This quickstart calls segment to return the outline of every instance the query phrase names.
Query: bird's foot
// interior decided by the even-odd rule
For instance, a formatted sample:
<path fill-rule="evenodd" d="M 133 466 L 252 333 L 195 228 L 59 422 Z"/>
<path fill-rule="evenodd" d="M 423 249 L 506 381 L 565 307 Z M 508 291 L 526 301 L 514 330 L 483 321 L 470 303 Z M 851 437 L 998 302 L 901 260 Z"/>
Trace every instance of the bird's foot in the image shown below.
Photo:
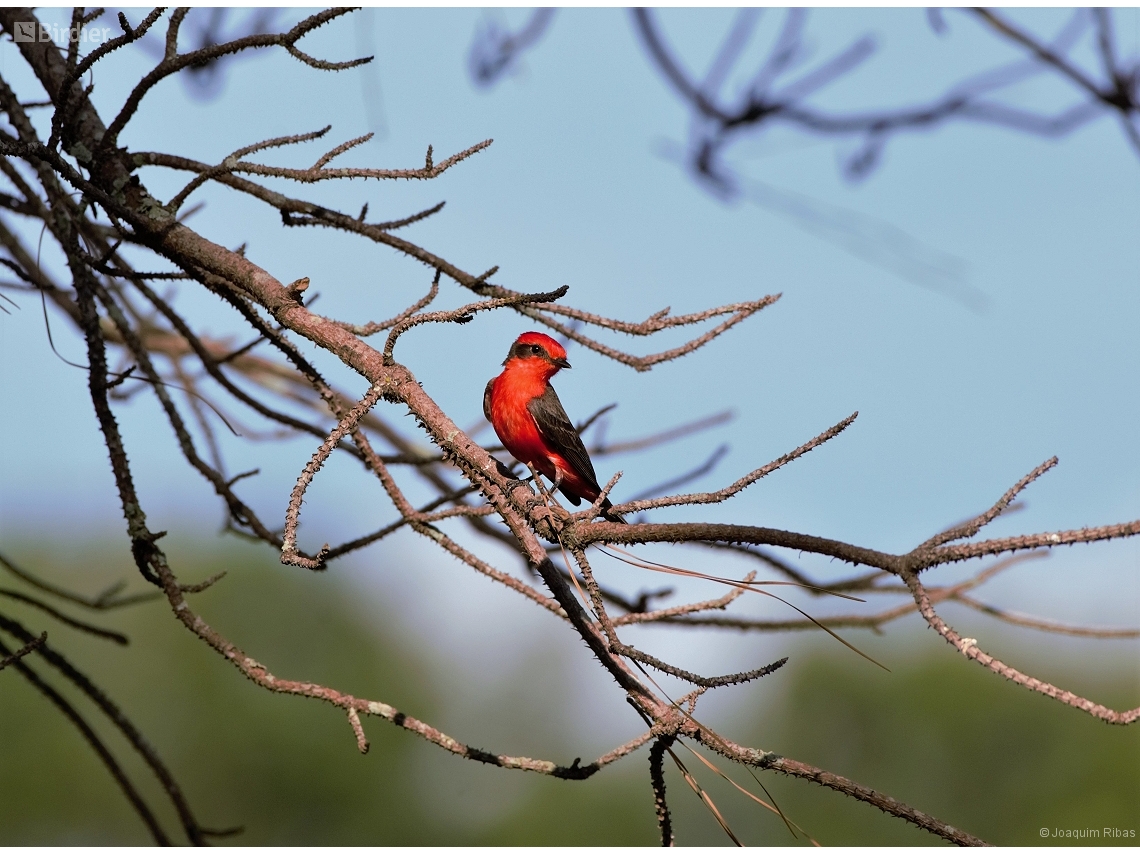
<path fill-rule="evenodd" d="M 559 534 L 565 526 L 570 514 L 559 506 L 551 506 L 540 504 L 530 509 L 530 519 L 537 534 L 552 543 L 559 542 Z"/>
<path fill-rule="evenodd" d="M 547 507 L 544 495 L 540 491 L 537 495 L 531 484 L 533 479 L 524 479 L 510 478 L 506 484 L 506 492 L 528 517 L 533 514 L 536 509 Z M 521 498 L 514 495 L 518 488 L 525 488 L 527 497 Z"/>
<path fill-rule="evenodd" d="M 534 491 L 529 486 L 532 479 L 528 478 L 524 479 L 512 478 L 506 482 L 506 489 L 509 494 L 519 487 L 525 487 L 533 493 Z"/>

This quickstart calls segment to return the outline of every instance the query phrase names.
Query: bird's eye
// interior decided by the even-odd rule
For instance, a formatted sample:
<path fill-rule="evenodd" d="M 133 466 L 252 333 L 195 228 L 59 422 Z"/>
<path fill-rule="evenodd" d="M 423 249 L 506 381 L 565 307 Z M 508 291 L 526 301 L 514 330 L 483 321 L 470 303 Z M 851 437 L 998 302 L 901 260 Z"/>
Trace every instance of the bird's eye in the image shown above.
<path fill-rule="evenodd" d="M 530 349 L 533 354 L 538 355 L 542 352 L 542 348 L 537 345 L 532 345 Z"/>

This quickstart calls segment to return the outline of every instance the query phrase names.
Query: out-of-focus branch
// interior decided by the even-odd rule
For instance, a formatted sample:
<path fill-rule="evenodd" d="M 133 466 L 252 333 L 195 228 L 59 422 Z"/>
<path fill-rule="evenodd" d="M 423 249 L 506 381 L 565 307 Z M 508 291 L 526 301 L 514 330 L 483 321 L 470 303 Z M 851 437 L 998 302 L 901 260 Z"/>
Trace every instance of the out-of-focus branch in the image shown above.
<path fill-rule="evenodd" d="M 5 664 L 13 664 L 18 672 L 39 692 L 47 698 L 72 724 L 93 749 L 108 770 L 134 810 L 144 822 L 157 845 L 168 846 L 172 843 L 151 810 L 119 763 L 91 726 L 67 700 L 21 660 L 23 653 L 23 649 L 0 660 Z M 0 655 L 12 653 L 8 647 L 0 641 Z M 28 647 L 42 646 L 42 640 L 37 644 L 30 643 Z"/>
<path fill-rule="evenodd" d="M 139 730 L 111 699 L 86 676 L 44 641 L 39 641 L 37 653 L 95 704 L 142 758 L 161 784 L 176 810 L 185 832 L 192 843 L 202 846 L 209 832 L 198 823 L 177 781 Z M 87 724 L 57 692 L 37 677 L 22 660 L 14 665 L 40 691 L 55 703 L 85 736 L 115 777 L 136 810 L 151 829 L 160 845 L 167 841 L 153 816 L 112 757 Z M 36 638 L 15 620 L 0 615 L 0 629 L 28 644 Z"/>
<path fill-rule="evenodd" d="M 6 556 L 0 553 L 0 563 L 8 572 L 32 586 L 61 599 L 95 610 L 107 610 L 152 600 L 162 595 L 154 591 L 133 595 L 117 596 L 125 585 L 125 581 L 117 582 L 94 597 L 86 597 L 43 580 L 16 564 Z"/>
<path fill-rule="evenodd" d="M 66 625 L 94 636 L 104 638 L 125 646 L 130 642 L 126 636 L 118 632 L 95 626 L 68 616 L 60 612 L 50 605 L 30 596 L 18 591 L 7 589 L 0 589 L 0 596 L 28 604 Z"/>
<path fill-rule="evenodd" d="M 1111 11 L 1095 12 L 1097 34 L 1095 48 L 1106 79 L 1102 84 L 1067 55 L 1088 28 L 1088 14 L 1079 9 L 1051 41 L 1031 34 L 990 10 L 974 9 L 974 14 L 997 34 L 1024 49 L 1030 57 L 977 73 L 956 83 L 930 102 L 908 107 L 886 106 L 848 115 L 811 105 L 811 95 L 849 73 L 875 53 L 874 39 L 864 36 L 791 81 L 792 68 L 807 52 L 804 34 L 806 12 L 789 9 L 782 29 L 747 86 L 732 100 L 720 92 L 732 72 L 744 73 L 739 61 L 754 32 L 757 16 L 743 11 L 738 15 L 700 83 L 677 58 L 649 9 L 634 9 L 633 22 L 652 63 L 692 112 L 687 159 L 690 170 L 718 194 L 733 195 L 741 191 L 737 177 L 724 161 L 724 152 L 734 141 L 782 124 L 812 135 L 863 140 L 860 150 L 845 161 L 848 178 L 863 178 L 876 167 L 887 140 L 902 132 L 927 129 L 959 119 L 998 125 L 1020 133 L 1052 137 L 1064 135 L 1111 109 L 1119 113 L 1129 141 L 1140 150 L 1140 62 L 1124 65 L 1115 54 Z M 994 99 L 998 94 L 1030 76 L 1049 72 L 1075 85 L 1087 99 L 1047 115 Z"/>
<path fill-rule="evenodd" d="M 0 652 L 7 654 L 0 661 L 0 670 L 14 664 L 19 660 L 41 647 L 47 641 L 47 633 L 43 632 L 39 637 L 32 640 L 19 649 L 14 651 L 10 651 L 0 648 Z"/>
<path fill-rule="evenodd" d="M 552 8 L 536 8 L 529 19 L 516 33 L 499 26 L 493 19 L 488 19 L 477 29 L 468 53 L 468 66 L 472 79 L 480 86 L 491 86 L 516 65 L 520 56 L 535 45 L 542 37 L 551 23 L 556 10 Z"/>

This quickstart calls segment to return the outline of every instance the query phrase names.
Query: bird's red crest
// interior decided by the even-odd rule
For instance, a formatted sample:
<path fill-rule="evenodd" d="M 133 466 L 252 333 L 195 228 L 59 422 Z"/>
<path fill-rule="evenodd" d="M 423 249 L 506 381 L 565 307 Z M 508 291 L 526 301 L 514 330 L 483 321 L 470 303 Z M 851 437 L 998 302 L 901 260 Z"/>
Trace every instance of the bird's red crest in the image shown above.
<path fill-rule="evenodd" d="M 516 340 L 514 344 L 537 345 L 543 347 L 552 359 L 564 359 L 568 356 L 565 348 L 558 342 L 549 336 L 539 332 L 533 331 L 521 334 Z"/>

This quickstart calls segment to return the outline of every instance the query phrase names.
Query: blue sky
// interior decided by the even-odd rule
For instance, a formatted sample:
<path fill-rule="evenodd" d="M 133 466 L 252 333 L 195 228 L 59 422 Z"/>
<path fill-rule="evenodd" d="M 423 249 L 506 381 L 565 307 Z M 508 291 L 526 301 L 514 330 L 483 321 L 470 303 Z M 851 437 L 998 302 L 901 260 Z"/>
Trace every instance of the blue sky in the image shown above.
<path fill-rule="evenodd" d="M 403 234 L 473 273 L 500 265 L 495 281 L 525 291 L 569 285 L 568 303 L 623 319 L 640 319 L 668 305 L 676 314 L 779 292 L 782 300 L 689 358 L 639 374 L 575 347 L 556 387 L 569 412 L 578 418 L 616 400 L 608 435 L 629 438 L 730 407 L 733 422 L 663 449 L 597 461 L 601 479 L 622 468 L 618 500 L 691 467 L 723 442 L 731 451 L 696 487 L 715 488 L 797 446 L 857 409 L 861 416 L 844 435 L 702 517 L 801 530 L 897 552 L 988 506 L 1022 475 L 1053 454 L 1062 465 L 1029 489 L 1026 510 L 991 525 L 993 535 L 1121 522 L 1140 516 L 1140 346 L 1140 159 L 1109 116 L 1054 142 L 966 122 L 891 139 L 878 169 L 857 185 L 844 180 L 838 164 L 857 147 L 778 130 L 732 148 L 729 159 L 752 189 L 736 202 L 724 203 L 694 183 L 670 155 L 686 142 L 686 111 L 648 63 L 625 10 L 562 10 L 539 46 L 492 89 L 478 89 L 467 75 L 465 57 L 485 10 L 375 10 L 329 25 L 302 43 L 314 55 L 338 59 L 375 49 L 375 70 L 325 74 L 275 51 L 233 63 L 217 100 L 198 100 L 177 80 L 150 93 L 122 140 L 133 150 L 165 150 L 212 163 L 251 141 L 333 125 L 328 143 L 267 154 L 267 163 L 308 164 L 330 145 L 379 127 L 384 133 L 345 157 L 342 165 L 413 167 L 432 143 L 437 160 L 488 137 L 494 145 L 433 183 L 349 183 L 296 189 L 297 195 L 353 211 L 368 201 L 371 218 L 395 219 L 445 199 L 445 210 Z M 0 536 L 56 531 L 121 533 L 123 523 L 81 373 L 51 355 L 38 302 L 21 295 L 20 310 L 0 317 L 4 400 L 21 402 L 0 412 L 4 483 L 0 499 Z M 388 317 L 426 292 L 430 272 L 388 250 L 342 235 L 283 228 L 274 212 L 217 187 L 192 197 L 208 204 L 189 222 L 211 239 L 233 246 L 248 240 L 248 255 L 283 281 L 309 275 L 324 314 L 359 321 Z M 859 73 L 826 91 L 818 103 L 836 109 L 927 100 L 958 79 L 1015 55 L 962 14 L 948 12 L 949 35 L 933 34 L 921 9 L 813 11 L 808 39 L 821 57 L 865 32 L 875 34 L 881 51 Z M 466 617 L 471 598 L 505 599 L 405 538 L 349 562 L 342 575 L 399 603 L 409 627 L 493 668 L 510 633 L 548 625 L 520 612 L 516 627 Z M 1056 619 L 1125 626 L 1140 623 L 1140 544 L 1068 548 L 983 589 L 990 601 Z M 459 425 L 476 424 L 484 385 L 525 323 L 502 311 L 460 328 L 419 328 L 402 339 L 396 352 Z M 142 397 L 119 409 L 152 527 L 212 538 L 221 512 L 207 485 L 189 472 L 154 404 Z M 313 546 L 374 528 L 392 518 L 379 493 L 344 460 L 323 470 L 310 493 L 302 539 Z M 242 492 L 273 525 L 281 525 L 289 488 L 316 445 L 308 438 L 254 447 L 226 438 L 232 471 L 263 466 Z M 726 11 L 666 10 L 658 19 L 689 68 L 703 70 L 732 16 Z M 779 649 L 778 642 L 706 634 L 675 648 L 722 672 Z M 107 116 L 153 59 L 137 50 L 97 68 L 95 100 Z M 182 284 L 176 300 L 205 330 L 242 335 L 213 298 Z M 1018 103 L 1039 107 L 1073 103 L 1073 90 L 1040 80 L 1014 90 Z M 1120 54 L 1140 52 L 1140 13 L 1120 10 Z M 57 313 L 51 316 L 58 349 L 83 363 L 83 344 Z M 2 43 L 0 73 L 17 87 L 27 81 L 12 43 Z M 186 179 L 149 169 L 142 177 L 155 194 L 171 196 Z M 1047 31 L 1061 25 L 1063 12 L 1021 10 L 1016 19 Z M 659 585 L 616 566 L 606 571 L 628 588 Z M 678 336 L 663 343 L 610 339 L 643 354 L 677 344 Z M 326 361 L 336 382 L 359 393 L 361 381 Z M 448 282 L 438 304 L 456 306 L 470 298 Z M 844 568 L 803 559 L 822 578 L 835 578 Z M 985 309 L 971 309 L 953 294 L 984 294 Z M 496 654 L 460 649 L 477 633 Z M 494 13 L 517 27 L 525 11 Z M 779 19 L 773 11 L 762 21 L 761 38 Z"/>

